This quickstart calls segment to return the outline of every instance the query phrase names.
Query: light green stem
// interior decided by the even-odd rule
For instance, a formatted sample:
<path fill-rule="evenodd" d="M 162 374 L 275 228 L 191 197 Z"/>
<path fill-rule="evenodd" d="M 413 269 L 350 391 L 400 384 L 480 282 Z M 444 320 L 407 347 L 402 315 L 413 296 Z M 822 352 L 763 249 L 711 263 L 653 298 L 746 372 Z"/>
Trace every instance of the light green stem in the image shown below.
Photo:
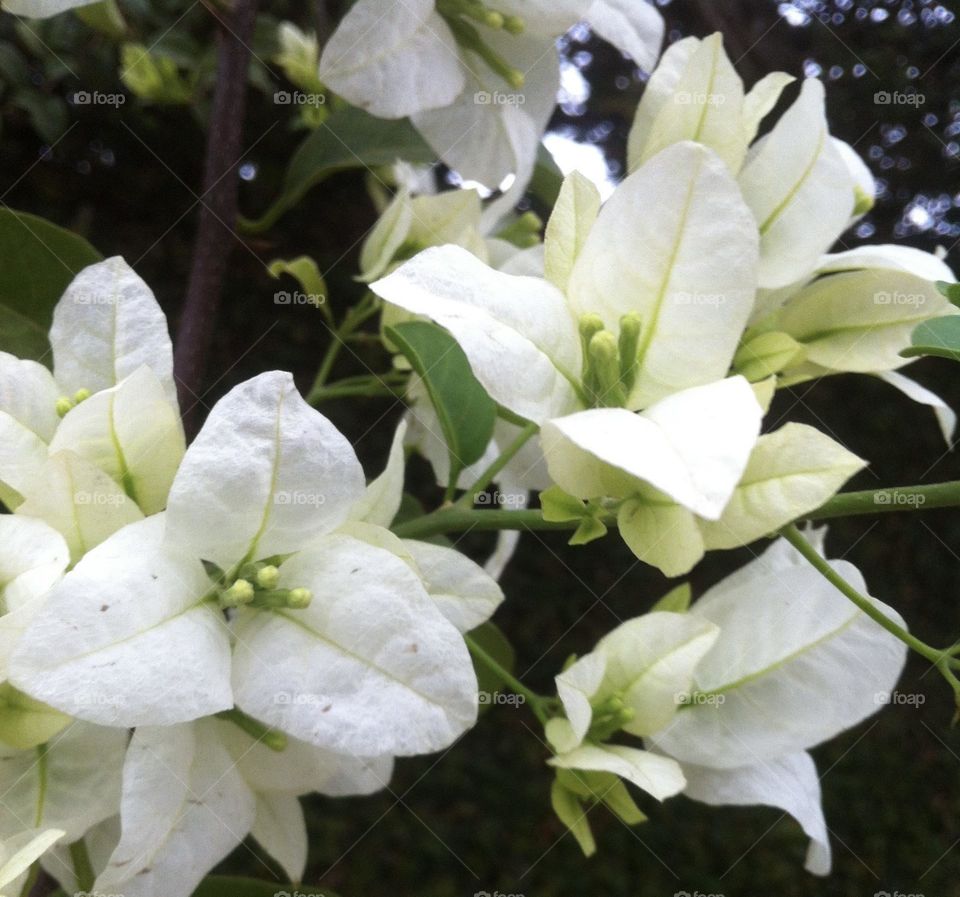
<path fill-rule="evenodd" d="M 464 639 L 473 657 L 507 685 L 515 693 L 524 697 L 540 720 L 544 723 L 548 716 L 545 706 L 552 700 L 531 690 L 515 677 L 470 636 L 466 634 Z"/>
<path fill-rule="evenodd" d="M 85 841 L 81 838 L 69 845 L 69 851 L 74 870 L 77 887 L 80 893 L 91 893 L 96 878 Z"/>
<path fill-rule="evenodd" d="M 497 476 L 537 432 L 540 428 L 534 423 L 527 423 L 511 444 L 482 472 L 478 478 L 460 498 L 454 503 L 453 507 L 468 509 L 475 502 L 477 494 L 482 492 L 494 481 Z"/>

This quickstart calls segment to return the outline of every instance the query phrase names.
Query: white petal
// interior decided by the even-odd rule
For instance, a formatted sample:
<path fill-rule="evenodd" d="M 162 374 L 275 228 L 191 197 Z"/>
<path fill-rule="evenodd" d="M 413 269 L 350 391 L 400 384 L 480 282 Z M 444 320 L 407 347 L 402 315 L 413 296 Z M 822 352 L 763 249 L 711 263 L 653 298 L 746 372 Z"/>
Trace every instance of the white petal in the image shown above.
<path fill-rule="evenodd" d="M 94 874 L 98 874 L 106 865 L 120 838 L 119 791 L 117 797 L 117 814 L 112 816 L 88 830 L 84 837 Z M 55 879 L 66 894 L 77 894 L 81 889 L 77 881 L 68 845 L 62 841 L 41 859 L 42 868 Z M 122 767 L 122 756 L 118 761 L 118 767 Z"/>
<path fill-rule="evenodd" d="M 938 281 L 955 282 L 956 278 L 950 267 L 934 254 L 912 247 L 893 244 L 864 245 L 838 253 L 825 255 L 821 260 L 817 273 L 821 274 L 864 269 L 885 269 L 905 272 L 927 281 L 934 282 Z"/>
<path fill-rule="evenodd" d="M 359 268 L 362 275 L 361 280 L 367 282 L 378 278 L 386 272 L 398 251 L 408 238 L 413 215 L 409 193 L 405 190 L 400 190 L 382 214 L 364 242 L 360 253 Z"/>
<path fill-rule="evenodd" d="M 612 44 L 628 56 L 641 68 L 649 71 L 655 66 L 663 39 L 665 27 L 663 18 L 650 3 L 633 0 L 594 0 L 585 17 L 593 30 L 602 38 Z"/>
<path fill-rule="evenodd" d="M 157 376 L 148 367 L 140 367 L 116 386 L 98 392 L 69 411 L 61 423 L 50 445 L 50 452 L 70 451 L 100 468 L 121 485 L 147 515 L 157 513 L 165 507 L 170 487 L 184 453 L 185 443 L 181 421 L 175 405 L 171 405 Z"/>
<path fill-rule="evenodd" d="M 50 334 L 56 379 L 62 391 L 70 395 L 82 388 L 95 392 L 118 384 L 143 365 L 149 367 L 160 381 L 168 401 L 176 408 L 177 398 L 173 375 L 172 348 L 165 317 L 150 289 L 122 258 L 114 257 L 83 269 L 73 280 L 56 307 Z"/>
<path fill-rule="evenodd" d="M 388 756 L 368 758 L 334 753 L 290 737 L 286 749 L 281 752 L 274 751 L 245 733 L 231 722 L 221 721 L 219 727 L 220 737 L 236 761 L 244 779 L 255 792 L 281 792 L 303 795 L 315 792 L 336 797 L 373 794 L 387 787 L 392 775 L 393 759 Z"/>
<path fill-rule="evenodd" d="M 947 403 L 937 395 L 904 375 L 891 371 L 879 374 L 879 378 L 900 391 L 914 401 L 933 408 L 944 439 L 948 446 L 952 448 L 957 422 L 957 415 Z"/>
<path fill-rule="evenodd" d="M 607 662 L 606 654 L 594 651 L 586 655 L 555 677 L 558 694 L 571 727 L 573 742 L 568 749 L 579 746 L 588 732 L 592 719 L 592 700 L 599 690 L 606 670 Z"/>
<path fill-rule="evenodd" d="M 42 441 L 49 442 L 59 423 L 56 406 L 60 393 L 52 375 L 46 367 L 34 361 L 23 360 L 4 352 L 0 352 L 0 408 L 38 436 Z"/>
<path fill-rule="evenodd" d="M 639 314 L 642 322 L 637 383 L 628 399 L 629 408 L 640 409 L 678 390 L 718 380 L 726 374 L 753 304 L 756 286 L 757 228 L 726 166 L 709 150 L 696 144 L 686 143 L 670 146 L 627 178 L 603 207 L 574 268 L 567 291 L 575 314 L 598 313 L 609 330 L 617 332 L 621 315 L 630 312 Z"/>
<path fill-rule="evenodd" d="M 796 80 L 793 76 L 783 72 L 771 72 L 759 80 L 746 95 L 744 99 L 743 116 L 744 131 L 747 144 L 752 143 L 763 120 L 772 110 L 779 100 L 784 88 Z"/>
<path fill-rule="evenodd" d="M 866 462 L 814 427 L 796 423 L 788 423 L 777 431 L 760 437 L 741 480 L 719 520 L 700 522 L 707 549 L 731 548 L 747 544 L 774 531 L 823 504 L 851 477 L 866 466 Z"/>
<path fill-rule="evenodd" d="M 584 745 L 571 752 L 549 759 L 548 764 L 560 768 L 609 772 L 628 780 L 660 801 L 677 794 L 683 790 L 685 782 L 680 766 L 670 758 L 639 749 L 616 745 Z"/>
<path fill-rule="evenodd" d="M 389 527 L 400 508 L 403 495 L 405 468 L 404 442 L 407 431 L 407 423 L 402 419 L 393 437 L 386 467 L 382 473 L 368 485 L 363 496 L 350 510 L 350 519 L 361 521 L 384 527 Z"/>
<path fill-rule="evenodd" d="M 575 263 L 600 210 L 601 200 L 600 194 L 593 182 L 575 170 L 564 179 L 560 192 L 546 228 L 545 245 L 545 274 L 547 279 L 561 290 L 565 290 Z"/>
<path fill-rule="evenodd" d="M 10 887 L 10 893 L 18 893 L 24 882 L 17 881 L 21 876 L 25 876 L 30 867 L 58 841 L 64 836 L 65 832 L 59 829 L 48 829 L 44 831 L 27 830 L 4 841 L 2 848 L 6 858 L 0 866 L 0 887 Z M 16 887 L 12 885 L 17 882 Z"/>
<path fill-rule="evenodd" d="M 319 70 L 319 79 L 351 103 L 380 118 L 403 118 L 419 111 L 447 105 L 463 90 L 465 82 L 458 47 L 448 26 L 435 11 L 433 0 L 358 0 L 344 17 L 323 50 Z"/>
<path fill-rule="evenodd" d="M 708 519 L 718 518 L 743 473 L 760 429 L 761 409 L 750 386 L 742 377 L 735 377 L 675 394 L 639 415 L 620 409 L 594 409 L 550 421 L 543 427 L 541 440 L 552 478 L 566 491 L 585 499 L 603 496 L 628 497 L 638 490 L 636 480 L 649 483 L 683 506 Z"/>
<path fill-rule="evenodd" d="M 596 650 L 606 657 L 606 669 L 602 687 L 597 696 L 600 701 L 615 693 L 620 693 L 625 703 L 634 710 L 634 718 L 624 726 L 625 731 L 638 736 L 648 735 L 665 728 L 675 716 L 683 698 L 690 689 L 695 669 L 717 640 L 719 629 L 707 620 L 690 615 L 665 612 L 653 612 L 621 624 L 598 643 Z"/>
<path fill-rule="evenodd" d="M 22 501 L 22 496 L 42 482 L 43 471 L 48 455 L 48 446 L 35 432 L 6 412 L 0 410 L 0 479 L 5 487 L 2 500 L 12 509 Z M 14 494 L 10 495 L 8 490 L 14 490 Z"/>
<path fill-rule="evenodd" d="M 815 79 L 807 79 L 797 100 L 783 116 L 768 136 L 759 143 L 741 172 L 740 185 L 759 226 L 761 236 L 760 286 L 768 288 L 786 286 L 812 271 L 821 255 L 828 250 L 847 225 L 854 207 L 853 184 L 846 163 L 829 135 L 825 118 L 823 85 Z"/>
<path fill-rule="evenodd" d="M 478 565 L 457 550 L 440 545 L 412 540 L 403 540 L 404 547 L 412 558 L 422 583 L 444 617 L 462 634 L 472 630 L 490 618 L 502 602 L 504 595 L 498 584 Z"/>
<path fill-rule="evenodd" d="M 628 137 L 628 172 L 634 172 L 641 164 L 643 150 L 650 137 L 654 121 L 667 104 L 673 100 L 674 92 L 693 55 L 703 42 L 697 37 L 686 37 L 672 44 L 667 48 L 646 84 Z"/>
<path fill-rule="evenodd" d="M 820 278 L 792 297 L 776 318 L 776 326 L 805 345 L 808 361 L 833 370 L 869 373 L 895 369 L 910 362 L 898 353 L 909 345 L 912 331 L 922 321 L 943 315 L 957 313 L 956 308 L 936 289 L 935 285 L 910 273 L 893 270 L 862 269 L 833 274 Z"/>
<path fill-rule="evenodd" d="M 523 417 L 538 422 L 573 409 L 577 402 L 572 384 L 580 381 L 580 348 L 576 325 L 562 294 L 550 284 L 536 278 L 511 276 L 492 270 L 462 248 L 449 246 L 428 249 L 371 287 L 380 297 L 413 313 L 426 315 L 451 332 L 466 353 L 476 377 L 496 401 Z"/>
<path fill-rule="evenodd" d="M 43 474 L 44 487 L 31 490 L 17 510 L 18 514 L 43 520 L 67 540 L 72 561 L 76 563 L 81 557 L 124 526 L 143 519 L 143 515 L 136 503 L 126 495 L 120 486 L 99 468 L 72 452 L 64 451 L 52 455 L 45 466 Z"/>
<path fill-rule="evenodd" d="M 256 815 L 250 833 L 281 867 L 291 882 L 301 881 L 306 867 L 308 848 L 308 836 L 302 808 L 298 797 L 289 794 L 272 793 L 256 795 Z"/>
<path fill-rule="evenodd" d="M 821 802 L 820 782 L 815 765 L 809 754 L 802 752 L 778 757 L 759 764 L 733 769 L 720 770 L 684 764 L 683 771 L 687 779 L 686 796 L 713 806 L 745 806 L 761 804 L 783 809 L 797 820 L 811 840 L 807 853 L 806 870 L 817 875 L 828 875 L 831 865 L 831 850 Z"/>
<path fill-rule="evenodd" d="M 4 746 L 0 747 L 0 790 L 4 794 L 0 806 L 0 837 L 8 837 L 36 825 L 55 827 L 65 831 L 67 843 L 81 838 L 88 829 L 117 812 L 120 795 L 120 773 L 129 734 L 122 730 L 74 722 L 47 743 L 45 764 L 39 764 L 36 750 L 17 750 Z"/>
<path fill-rule="evenodd" d="M 338 527 L 347 517 L 352 506 L 363 496 L 365 485 L 362 469 L 350 444 L 327 419 L 309 406 L 297 392 L 291 374 L 277 371 L 260 375 L 237 386 L 217 403 L 183 460 L 169 495 L 167 543 L 192 557 L 215 561 L 225 569 L 245 558 L 249 560 L 296 551 L 315 538 Z"/>
<path fill-rule="evenodd" d="M 678 714 L 671 725 L 652 739 L 660 749 L 682 761 L 723 768 L 750 765 L 817 745 L 878 711 L 901 673 L 908 649 L 901 642 L 863 614 L 812 567 L 796 565 L 769 572 L 760 560 L 749 565 L 753 576 L 740 576 L 738 589 L 714 587 L 689 612 L 719 625 L 722 636 L 697 669 L 695 687 L 714 698 L 695 703 Z M 830 565 L 862 594 L 866 590 L 862 577 L 853 565 L 838 560 Z M 902 625 L 897 611 L 876 602 L 885 615 Z"/>
<path fill-rule="evenodd" d="M 834 144 L 845 162 L 855 194 L 856 205 L 850 224 L 860 219 L 874 203 L 877 191 L 876 182 L 870 169 L 852 146 L 837 138 L 832 138 Z"/>
<path fill-rule="evenodd" d="M 123 792 L 121 807 L 122 837 L 107 866 L 95 882 L 95 892 L 133 897 L 188 897 L 204 876 L 239 844 L 252 828 L 255 814 L 255 798 L 237 770 L 232 758 L 216 736 L 215 720 L 199 723 L 165 727 L 143 726 L 136 730 L 124 765 Z"/>
<path fill-rule="evenodd" d="M 747 141 L 743 125 L 744 85 L 723 47 L 722 35 L 718 32 L 703 40 L 689 58 L 669 100 L 662 104 L 648 131 L 646 140 L 639 152 L 639 160 L 641 164 L 667 147 L 684 140 L 691 140 L 713 149 L 735 175 L 741 168 L 747 149 Z"/>
<path fill-rule="evenodd" d="M 454 627 L 443 618 L 409 567 L 391 554 L 343 535 L 332 535 L 287 561 L 281 569 L 281 587 L 308 587 L 313 593 L 313 603 L 305 610 L 247 613 L 237 629 L 233 679 L 237 705 L 254 717 L 306 741 L 331 750 L 363 756 L 419 754 L 445 748 L 474 723 L 477 711 L 476 679 L 466 646 Z"/>
<path fill-rule="evenodd" d="M 97 0 L 3 0 L 2 6 L 5 11 L 17 15 L 38 19 L 51 17 L 69 9 L 89 5 Z"/>
<path fill-rule="evenodd" d="M 164 520 L 161 514 L 124 528 L 85 556 L 52 591 L 45 606 L 24 635 L 11 662 L 10 679 L 26 693 L 76 717 L 112 726 L 166 725 L 222 711 L 234 706 L 229 682 L 230 646 L 221 612 L 202 602 L 211 585 L 199 561 L 188 562 L 165 551 L 162 544 Z"/>
<path fill-rule="evenodd" d="M 675 577 L 685 575 L 701 560 L 705 552 L 705 546 L 694 514 L 686 508 L 668 501 L 663 503 L 659 496 L 650 501 L 640 497 L 626 501 L 619 509 L 617 517 L 618 530 L 627 545 L 637 558 L 657 568 L 667 577 Z"/>

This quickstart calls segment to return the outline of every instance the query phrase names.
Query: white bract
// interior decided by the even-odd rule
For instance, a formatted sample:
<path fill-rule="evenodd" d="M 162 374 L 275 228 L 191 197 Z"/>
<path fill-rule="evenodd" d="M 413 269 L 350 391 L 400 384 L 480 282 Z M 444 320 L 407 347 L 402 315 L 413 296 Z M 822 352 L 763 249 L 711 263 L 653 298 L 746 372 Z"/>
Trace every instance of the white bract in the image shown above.
<path fill-rule="evenodd" d="M 363 473 L 350 445 L 328 421 L 302 401 L 289 375 L 274 371 L 241 384 L 216 405 L 176 474 L 167 511 L 122 529 L 85 556 L 52 593 L 45 608 L 27 631 L 12 662 L 11 679 L 34 697 L 81 718 L 110 725 L 172 725 L 236 707 L 253 717 L 318 747 L 365 756 L 420 753 L 443 748 L 473 724 L 477 710 L 476 679 L 461 635 L 440 613 L 411 567 L 382 547 L 338 530 L 365 495 Z M 93 694 L 99 700 L 87 705 L 80 698 Z"/>
<path fill-rule="evenodd" d="M 31 865 L 63 836 L 64 832 L 56 829 L 48 829 L 44 830 L 28 829 L 0 843 L 0 889 L 11 897 L 20 893 Z"/>
<path fill-rule="evenodd" d="M 144 726 L 136 730 L 123 766 L 123 788 L 120 806 L 122 837 L 96 878 L 95 893 L 120 893 L 133 897 L 188 897 L 207 873 L 249 834 L 279 863 L 290 881 L 301 881 L 307 860 L 307 832 L 298 796 L 313 792 L 336 796 L 373 793 L 387 786 L 392 772 L 391 758 L 369 760 L 332 754 L 302 742 L 291 741 L 282 752 L 272 751 L 228 722 L 208 719 L 167 727 Z"/>
<path fill-rule="evenodd" d="M 172 372 L 172 349 L 165 318 L 151 291 L 121 258 L 116 257 L 86 268 L 75 277 L 55 308 L 50 334 L 54 373 L 38 363 L 0 352 L 0 498 L 16 509 L 26 499 L 40 503 L 29 513 L 43 517 L 71 538 L 76 557 L 83 534 L 68 534 L 66 520 L 79 505 L 87 521 L 74 530 L 91 529 L 94 543 L 126 521 L 163 509 L 169 488 L 185 447 Z"/>
<path fill-rule="evenodd" d="M 13 14 L 30 18 L 48 18 L 70 9 L 90 5 L 98 0 L 3 0 L 2 5 L 3 10 Z"/>
<path fill-rule="evenodd" d="M 324 48 L 318 69 L 321 80 L 348 101 L 380 118 L 410 118 L 438 156 L 463 177 L 496 188 L 510 173 L 525 185 L 532 172 L 539 142 L 556 102 L 560 70 L 554 40 L 582 19 L 641 66 L 649 69 L 655 63 L 663 35 L 663 20 L 646 0 L 505 0 L 489 6 L 469 0 L 360 0 L 352 6 Z"/>
<path fill-rule="evenodd" d="M 820 801 L 820 783 L 813 763 L 806 751 L 864 720 L 882 707 L 882 697 L 893 689 L 905 664 L 906 646 L 862 612 L 783 541 L 775 542 L 763 555 L 713 587 L 689 609 L 689 619 L 718 627 L 719 637 L 697 665 L 689 692 L 682 697 L 683 708 L 666 727 L 647 736 L 648 745 L 680 762 L 688 782 L 686 794 L 712 804 L 772 804 L 794 814 L 812 840 L 806 867 L 819 875 L 829 872 L 830 852 Z M 852 564 L 834 560 L 830 566 L 859 592 L 866 593 L 863 577 Z M 905 625 L 895 610 L 871 598 L 889 620 Z"/>

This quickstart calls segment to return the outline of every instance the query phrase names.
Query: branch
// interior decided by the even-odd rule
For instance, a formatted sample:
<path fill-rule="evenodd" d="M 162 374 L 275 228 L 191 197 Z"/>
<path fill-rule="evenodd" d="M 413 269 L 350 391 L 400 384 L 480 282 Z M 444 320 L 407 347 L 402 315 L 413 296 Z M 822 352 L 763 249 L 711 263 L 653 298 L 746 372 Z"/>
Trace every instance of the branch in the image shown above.
<path fill-rule="evenodd" d="M 233 244 L 233 229 L 237 218 L 238 183 L 235 171 L 240 159 L 250 51 L 258 0 L 236 0 L 230 10 L 217 10 L 211 5 L 206 6 L 217 16 L 217 74 L 207 140 L 202 200 L 189 279 L 175 347 L 175 369 L 180 403 L 188 436 L 196 431 L 197 398 L 201 392 L 207 355 L 211 346 L 227 260 Z"/>

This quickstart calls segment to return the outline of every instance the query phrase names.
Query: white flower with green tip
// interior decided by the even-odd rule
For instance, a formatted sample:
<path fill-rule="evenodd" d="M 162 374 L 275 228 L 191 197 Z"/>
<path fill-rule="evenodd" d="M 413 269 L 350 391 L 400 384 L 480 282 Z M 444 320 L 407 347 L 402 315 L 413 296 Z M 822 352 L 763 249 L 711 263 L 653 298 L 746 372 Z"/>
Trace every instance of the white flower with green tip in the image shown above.
<path fill-rule="evenodd" d="M 150 290 L 121 257 L 88 266 L 75 277 L 56 306 L 50 333 L 54 374 L 40 364 L 0 352 L 0 497 L 13 508 L 46 486 L 49 456 L 68 450 L 108 474 L 147 515 L 161 509 L 185 447 L 172 372 L 172 350 L 165 317 Z"/>
<path fill-rule="evenodd" d="M 58 586 L 23 637 L 11 666 L 11 678 L 30 695 L 72 715 L 111 726 L 171 725 L 237 707 L 254 718 L 319 747 L 365 756 L 420 754 L 445 747 L 473 724 L 477 711 L 476 678 L 461 635 L 438 611 L 413 569 L 391 553 L 338 530 L 364 495 L 364 476 L 349 442 L 298 395 L 290 375 L 273 371 L 241 384 L 216 405 L 176 474 L 167 511 L 125 527 L 86 555 Z"/>
<path fill-rule="evenodd" d="M 351 103 L 382 119 L 409 117 L 440 158 L 464 177 L 495 188 L 511 173 L 525 185 L 532 172 L 539 141 L 554 107 L 559 87 L 559 64 L 554 40 L 582 18 L 642 67 L 650 68 L 656 60 L 663 34 L 663 21 L 653 6 L 641 0 L 529 0 L 486 3 L 476 0 L 361 0 L 353 5 L 321 52 L 319 79 Z"/>
<path fill-rule="evenodd" d="M 25 882 L 30 867 L 64 835 L 63 830 L 53 829 L 38 830 L 30 828 L 0 842 L 0 889 L 4 889 L 0 897 L 19 894 Z"/>
<path fill-rule="evenodd" d="M 825 875 L 831 863 L 820 801 L 819 779 L 807 751 L 874 714 L 882 705 L 877 696 L 892 691 L 905 664 L 906 646 L 864 614 L 782 540 L 773 544 L 764 554 L 709 590 L 689 609 L 689 618 L 718 627 L 720 635 L 696 667 L 688 698 L 668 726 L 646 737 L 650 747 L 679 761 L 687 778 L 689 796 L 714 804 L 766 803 L 787 810 L 799 820 L 812 840 L 807 859 L 808 870 Z M 849 562 L 833 561 L 830 565 L 858 591 L 867 592 L 860 572 Z M 886 616 L 903 626 L 897 611 L 873 600 Z"/>

